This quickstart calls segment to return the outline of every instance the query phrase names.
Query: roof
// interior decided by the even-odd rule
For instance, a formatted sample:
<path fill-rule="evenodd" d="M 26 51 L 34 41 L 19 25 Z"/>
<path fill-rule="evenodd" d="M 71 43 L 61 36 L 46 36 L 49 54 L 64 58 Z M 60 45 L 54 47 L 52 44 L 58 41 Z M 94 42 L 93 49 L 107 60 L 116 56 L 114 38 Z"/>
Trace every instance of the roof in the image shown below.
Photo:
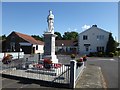
<path fill-rule="evenodd" d="M 76 46 L 78 42 L 77 42 L 74 40 L 56 40 L 55 43 L 56 46 L 63 46 L 61 45 L 66 46 Z"/>
<path fill-rule="evenodd" d="M 15 34 L 19 36 L 19 37 L 32 44 L 44 45 L 44 42 L 43 42 L 39 40 L 37 40 L 32 37 L 28 35 L 17 32 L 14 32 Z"/>
<path fill-rule="evenodd" d="M 103 31 L 107 33 L 111 33 L 107 31 L 97 27 L 97 25 L 91 25 L 93 26 L 80 33 L 81 34 L 86 32 L 87 31 L 92 29 L 93 28 L 97 28 L 99 30 Z"/>

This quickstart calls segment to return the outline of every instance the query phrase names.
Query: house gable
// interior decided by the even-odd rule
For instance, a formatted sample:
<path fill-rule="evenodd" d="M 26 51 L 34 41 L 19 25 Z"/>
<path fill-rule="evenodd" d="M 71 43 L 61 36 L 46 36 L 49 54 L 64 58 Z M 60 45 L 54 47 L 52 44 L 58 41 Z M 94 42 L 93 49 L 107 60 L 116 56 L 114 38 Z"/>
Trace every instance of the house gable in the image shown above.
<path fill-rule="evenodd" d="M 86 30 L 80 33 L 79 35 L 84 34 L 89 31 L 92 32 L 90 31 L 94 31 L 98 30 L 100 32 L 107 33 L 111 33 L 107 31 L 97 27 L 97 25 L 93 25 L 93 26 Z"/>

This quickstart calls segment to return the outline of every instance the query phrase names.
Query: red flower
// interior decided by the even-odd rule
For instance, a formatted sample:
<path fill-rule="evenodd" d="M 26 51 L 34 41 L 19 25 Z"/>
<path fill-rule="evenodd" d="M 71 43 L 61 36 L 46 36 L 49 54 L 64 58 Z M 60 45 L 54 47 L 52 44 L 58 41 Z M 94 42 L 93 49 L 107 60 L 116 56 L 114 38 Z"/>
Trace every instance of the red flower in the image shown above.
<path fill-rule="evenodd" d="M 52 65 L 54 66 L 52 67 L 57 68 L 59 68 L 63 65 L 61 64 L 56 63 Z"/>
<path fill-rule="evenodd" d="M 44 59 L 44 63 L 48 64 L 52 64 L 52 61 L 49 59 Z"/>
<path fill-rule="evenodd" d="M 80 62 L 83 62 L 83 58 L 80 58 Z"/>

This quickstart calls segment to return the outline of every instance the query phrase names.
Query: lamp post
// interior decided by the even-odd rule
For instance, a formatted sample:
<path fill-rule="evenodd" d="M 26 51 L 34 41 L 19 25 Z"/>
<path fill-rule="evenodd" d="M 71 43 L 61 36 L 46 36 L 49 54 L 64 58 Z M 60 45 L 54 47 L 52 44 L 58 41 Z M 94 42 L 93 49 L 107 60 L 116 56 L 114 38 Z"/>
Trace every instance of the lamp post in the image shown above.
<path fill-rule="evenodd" d="M 64 44 L 62 42 L 62 53 L 64 51 L 63 48 Z"/>

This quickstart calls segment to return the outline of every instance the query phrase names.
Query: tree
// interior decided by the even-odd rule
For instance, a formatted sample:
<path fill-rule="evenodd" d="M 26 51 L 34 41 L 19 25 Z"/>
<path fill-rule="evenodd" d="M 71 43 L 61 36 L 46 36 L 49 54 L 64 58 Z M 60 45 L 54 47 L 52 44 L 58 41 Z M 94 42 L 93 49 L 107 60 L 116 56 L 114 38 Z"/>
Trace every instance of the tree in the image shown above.
<path fill-rule="evenodd" d="M 66 40 L 70 40 L 70 32 L 64 32 L 63 39 Z"/>
<path fill-rule="evenodd" d="M 71 41 L 73 39 L 74 40 L 78 40 L 78 33 L 74 31 L 70 33 L 71 35 Z"/>
<path fill-rule="evenodd" d="M 31 35 L 34 39 L 43 41 L 43 36 L 40 37 L 39 35 Z"/>
<path fill-rule="evenodd" d="M 107 56 L 110 52 L 115 52 L 118 45 L 118 44 L 114 39 L 112 36 L 112 32 L 111 34 L 110 32 L 109 37 L 106 48 L 106 52 Z"/>
<path fill-rule="evenodd" d="M 53 33 L 57 35 L 56 40 L 62 40 L 62 38 L 61 33 L 57 32 Z"/>
<path fill-rule="evenodd" d="M 5 40 L 6 39 L 6 35 L 5 34 L 1 36 L 0 35 L 0 40 Z"/>
<path fill-rule="evenodd" d="M 65 32 L 63 36 L 63 39 L 66 40 L 77 40 L 78 38 L 78 33 L 74 31 L 70 32 Z"/>

